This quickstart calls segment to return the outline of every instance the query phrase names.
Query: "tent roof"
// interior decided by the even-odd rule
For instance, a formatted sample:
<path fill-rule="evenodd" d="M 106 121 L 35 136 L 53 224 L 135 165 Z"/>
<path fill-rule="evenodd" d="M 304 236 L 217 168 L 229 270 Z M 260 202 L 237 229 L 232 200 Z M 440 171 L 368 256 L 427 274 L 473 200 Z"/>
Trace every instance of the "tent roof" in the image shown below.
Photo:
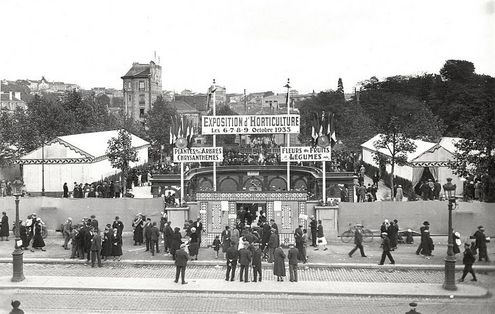
<path fill-rule="evenodd" d="M 413 143 L 416 144 L 416 149 L 414 152 L 410 153 L 407 154 L 407 161 L 409 162 L 416 158 L 428 150 L 436 145 L 436 143 L 428 142 L 420 140 L 412 140 Z M 372 151 L 377 151 L 377 150 L 374 145 L 375 142 L 380 139 L 381 134 L 377 134 L 372 138 L 361 145 L 361 147 L 365 148 Z M 383 154 L 389 156 L 391 156 L 390 152 L 386 149 L 382 148 L 378 150 L 378 151 Z"/>
<path fill-rule="evenodd" d="M 108 147 L 108 142 L 111 138 L 118 137 L 118 130 L 113 130 L 111 131 L 95 132 L 70 135 L 66 136 L 62 136 L 55 138 L 52 142 L 56 141 L 60 141 L 70 145 L 71 146 L 80 151 L 89 157 L 96 158 L 106 155 L 106 151 Z M 132 141 L 132 146 L 135 148 L 141 147 L 150 144 L 148 142 L 132 134 L 131 133 Z"/>

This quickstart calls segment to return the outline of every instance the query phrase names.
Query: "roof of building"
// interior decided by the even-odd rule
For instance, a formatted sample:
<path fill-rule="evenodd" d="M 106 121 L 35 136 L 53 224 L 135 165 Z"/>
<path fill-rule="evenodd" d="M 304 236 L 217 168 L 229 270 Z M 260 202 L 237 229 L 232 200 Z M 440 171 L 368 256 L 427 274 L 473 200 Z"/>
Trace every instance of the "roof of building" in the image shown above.
<path fill-rule="evenodd" d="M 145 78 L 149 77 L 150 73 L 150 64 L 144 64 L 134 63 L 131 68 L 125 75 L 121 77 L 122 79 L 127 78 Z"/>
<path fill-rule="evenodd" d="M 51 141 L 60 141 L 70 145 L 84 153 L 90 157 L 95 158 L 100 157 L 106 155 L 106 151 L 108 147 L 108 141 L 112 138 L 118 137 L 118 129 L 109 131 L 86 133 L 63 136 L 60 136 Z M 148 145 L 150 143 L 146 141 L 132 134 L 131 133 L 132 141 L 132 147 L 137 148 Z"/>
<path fill-rule="evenodd" d="M 411 161 L 419 156 L 431 148 L 438 144 L 436 143 L 428 142 L 420 140 L 411 140 L 416 146 L 416 151 L 407 154 L 407 162 Z M 377 151 L 374 145 L 375 142 L 380 139 L 381 134 L 377 134 L 372 138 L 361 145 L 361 147 L 365 148 L 372 151 Z M 390 152 L 385 148 L 380 148 L 378 151 L 384 155 L 391 156 Z"/>
<path fill-rule="evenodd" d="M 178 113 L 199 113 L 198 110 L 189 105 L 186 101 L 182 100 L 176 100 L 171 102 L 171 105 L 176 109 Z"/>
<path fill-rule="evenodd" d="M 201 111 L 205 111 L 207 106 L 207 96 L 204 94 L 199 94 L 190 96 L 180 95 L 175 95 L 175 101 L 183 101 L 196 110 Z"/>

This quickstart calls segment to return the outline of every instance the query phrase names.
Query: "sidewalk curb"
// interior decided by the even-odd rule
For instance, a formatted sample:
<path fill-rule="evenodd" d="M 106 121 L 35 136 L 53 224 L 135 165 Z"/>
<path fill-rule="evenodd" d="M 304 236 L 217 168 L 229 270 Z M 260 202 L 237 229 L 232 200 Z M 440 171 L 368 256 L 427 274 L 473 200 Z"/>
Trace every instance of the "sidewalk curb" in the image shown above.
<path fill-rule="evenodd" d="M 310 263 L 304 264 L 300 263 L 298 267 L 302 268 L 306 267 L 311 268 L 333 268 L 338 269 L 342 268 L 355 269 L 392 269 L 405 271 L 409 270 L 442 271 L 445 269 L 445 265 L 396 264 L 394 265 L 389 264 L 385 265 L 352 263 Z M 27 264 L 53 264 L 72 265 L 85 264 L 86 260 L 49 258 L 26 258 L 22 261 Z M 104 262 L 111 264 L 143 265 L 161 265 L 168 266 L 175 265 L 174 260 L 122 260 L 117 262 L 113 261 Z M 190 261 L 188 262 L 188 266 L 224 266 L 225 260 L 212 260 Z M 476 272 L 490 272 L 495 271 L 495 265 L 475 265 L 474 268 Z M 5 263 L 12 263 L 12 258 L 0 258 L 0 264 Z M 265 262 L 261 265 L 265 268 L 272 268 L 272 264 Z M 463 265 L 456 264 L 456 270 L 463 270 Z"/>
<path fill-rule="evenodd" d="M 0 279 L 0 290 L 14 289 L 19 290 L 46 290 L 106 291 L 117 292 L 121 291 L 132 292 L 153 292 L 180 293 L 215 294 L 272 295 L 326 296 L 338 296 L 353 297 L 357 296 L 380 297 L 425 298 L 450 299 L 454 298 L 471 299 L 479 299 L 491 297 L 490 292 L 485 288 L 466 285 L 456 291 L 443 290 L 440 284 L 400 284 L 401 288 L 392 288 L 404 293 L 390 291 L 391 286 L 384 283 L 383 291 L 380 291 L 379 283 L 341 282 L 326 282 L 332 286 L 327 288 L 321 286 L 315 290 L 312 282 L 303 281 L 298 283 L 284 283 L 274 289 L 274 282 L 268 280 L 268 285 L 256 284 L 252 283 L 247 290 L 237 289 L 245 284 L 239 282 L 224 284 L 223 280 L 215 280 L 212 287 L 205 286 L 204 280 L 196 280 L 190 281 L 190 285 L 183 285 L 172 283 L 172 279 L 150 286 L 143 287 L 142 282 L 136 283 L 137 287 L 124 284 L 119 286 L 102 286 L 97 284 L 92 286 L 75 285 L 74 286 L 52 281 L 54 277 L 40 277 L 33 278 L 33 285 L 26 281 L 15 283 L 8 281 L 6 277 Z M 336 284 L 344 288 L 337 289 L 331 284 Z M 76 282 L 81 278 L 73 278 Z"/>

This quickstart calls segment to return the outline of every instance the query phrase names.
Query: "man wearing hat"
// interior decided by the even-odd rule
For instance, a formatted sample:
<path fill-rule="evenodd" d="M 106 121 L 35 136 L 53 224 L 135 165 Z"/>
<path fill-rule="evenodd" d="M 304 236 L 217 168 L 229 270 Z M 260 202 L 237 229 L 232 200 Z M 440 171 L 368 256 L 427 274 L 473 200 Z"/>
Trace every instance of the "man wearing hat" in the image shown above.
<path fill-rule="evenodd" d="M 68 244 L 69 242 L 72 230 L 72 219 L 70 216 L 65 222 L 63 226 L 63 230 L 64 242 L 63 246 L 65 250 L 69 250 Z"/>
<path fill-rule="evenodd" d="M 254 242 L 253 247 L 254 245 L 254 248 L 252 257 L 253 277 L 253 282 L 257 282 L 258 280 L 258 274 L 259 276 L 259 282 L 263 281 L 262 280 L 262 250 L 260 249 L 260 245 L 258 242 Z"/>
<path fill-rule="evenodd" d="M 249 244 L 248 240 L 243 242 L 243 247 L 239 250 L 239 254 L 240 274 L 240 281 L 243 282 L 249 282 L 249 266 L 251 262 L 252 258 L 252 252 L 247 248 Z"/>
<path fill-rule="evenodd" d="M 355 246 L 348 254 L 348 256 L 352 258 L 353 253 L 358 249 L 359 249 L 362 257 L 367 257 L 364 252 L 364 249 L 362 243 L 363 239 L 363 235 L 362 224 L 356 224 L 356 226 L 354 236 L 354 242 Z"/>
<path fill-rule="evenodd" d="M 97 259 L 98 262 L 98 267 L 102 267 L 101 259 L 102 241 L 101 237 L 97 229 L 93 227 L 91 227 L 91 229 L 90 233 L 92 237 L 90 241 L 91 245 L 90 249 L 91 251 L 91 266 L 95 268 L 95 263 Z"/>
<path fill-rule="evenodd" d="M 289 266 L 290 282 L 297 282 L 298 280 L 297 272 L 298 268 L 298 260 L 299 250 L 295 247 L 294 243 L 290 243 L 289 246 L 288 256 Z"/>
<path fill-rule="evenodd" d="M 225 281 L 234 281 L 235 276 L 235 272 L 239 255 L 238 251 L 236 247 L 235 243 L 231 242 L 229 248 L 227 248 L 226 253 L 226 260 L 227 266 L 226 277 Z M 231 272 L 231 277 L 230 275 Z"/>
<path fill-rule="evenodd" d="M 299 254 L 301 254 L 303 249 L 303 241 L 302 236 L 303 238 L 303 233 L 302 229 L 303 225 L 299 223 L 298 228 L 296 228 L 294 233 L 295 245 L 299 252 Z M 300 258 L 298 259 L 303 260 L 301 256 L 298 257 Z"/>
<path fill-rule="evenodd" d="M 423 225 L 420 229 L 421 239 L 420 243 L 416 251 L 416 255 L 419 255 L 422 249 L 425 245 L 427 241 L 427 236 L 428 236 L 425 230 L 429 230 L 429 225 L 430 225 L 428 221 L 424 221 L 423 224 Z"/>
<path fill-rule="evenodd" d="M 460 280 L 458 281 L 463 282 L 467 274 L 467 273 L 471 273 L 472 277 L 472 281 L 477 281 L 475 273 L 472 267 L 476 259 L 475 258 L 468 242 L 464 243 L 465 248 L 463 260 L 464 267 L 462 276 Z"/>
<path fill-rule="evenodd" d="M 315 216 L 311 216 L 310 227 L 311 232 L 311 236 L 312 244 L 310 244 L 314 247 L 317 247 L 316 241 L 317 239 L 317 222 L 315 218 Z"/>
<path fill-rule="evenodd" d="M 479 226 L 477 231 L 474 234 L 475 242 L 475 246 L 479 251 L 479 261 L 482 261 L 484 258 L 486 262 L 489 262 L 488 254 L 487 253 L 486 236 L 484 233 L 485 230 L 483 226 Z"/>
<path fill-rule="evenodd" d="M 185 280 L 185 272 L 188 260 L 189 260 L 189 256 L 188 254 L 185 250 L 186 244 L 182 243 L 179 248 L 175 253 L 175 258 L 176 272 L 175 283 L 178 283 L 179 277 L 179 273 L 181 276 L 181 280 L 182 284 L 188 284 Z"/>
<path fill-rule="evenodd" d="M 382 232 L 381 237 L 382 235 L 382 248 L 383 250 L 381 259 L 379 265 L 383 265 L 385 260 L 385 257 L 388 257 L 391 263 L 391 264 L 395 264 L 395 262 L 390 252 L 391 249 L 390 244 L 390 238 L 389 240 L 388 235 L 386 232 Z"/>
<path fill-rule="evenodd" d="M 416 311 L 417 303 L 415 302 L 411 302 L 410 304 L 409 302 L 409 306 L 412 308 L 407 312 L 405 313 L 407 314 L 421 314 L 421 313 Z"/>

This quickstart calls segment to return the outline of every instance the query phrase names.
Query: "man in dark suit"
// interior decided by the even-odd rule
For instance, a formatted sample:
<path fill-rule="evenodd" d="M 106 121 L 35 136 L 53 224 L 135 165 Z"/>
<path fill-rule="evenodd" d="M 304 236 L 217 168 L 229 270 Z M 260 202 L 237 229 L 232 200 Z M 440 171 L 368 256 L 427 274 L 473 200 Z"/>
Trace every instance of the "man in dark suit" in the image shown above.
<path fill-rule="evenodd" d="M 303 238 L 302 240 L 303 235 L 303 231 L 302 229 L 303 225 L 299 224 L 298 226 L 299 227 L 295 229 L 294 236 L 296 248 L 298 249 L 299 253 L 300 254 L 302 253 L 303 249 Z M 303 261 L 305 259 L 300 255 L 299 258 L 299 260 Z"/>
<path fill-rule="evenodd" d="M 152 227 L 151 218 L 147 218 L 144 227 L 144 232 L 146 247 L 146 251 L 148 251 L 150 250 L 151 238 L 151 229 Z"/>
<path fill-rule="evenodd" d="M 101 237 L 98 232 L 96 228 L 92 228 L 90 232 L 92 234 L 91 243 L 91 259 L 92 267 L 95 267 L 95 262 L 97 258 L 98 263 L 98 267 L 102 267 L 101 260 L 102 241 Z"/>
<path fill-rule="evenodd" d="M 289 265 L 290 282 L 296 282 L 298 281 L 298 277 L 297 273 L 298 269 L 298 259 L 299 251 L 292 242 L 289 245 L 288 257 Z"/>
<path fill-rule="evenodd" d="M 172 221 L 168 220 L 164 228 L 164 243 L 165 251 L 167 254 L 170 250 L 171 246 L 171 239 L 173 232 L 173 230 L 171 226 L 171 222 Z"/>
<path fill-rule="evenodd" d="M 158 241 L 160 236 L 160 233 L 156 222 L 153 222 L 152 225 L 150 232 L 151 233 L 150 237 L 151 241 L 151 252 L 153 257 L 155 254 L 155 247 L 158 254 L 160 252 L 159 249 Z"/>
<path fill-rule="evenodd" d="M 477 281 L 475 273 L 472 267 L 476 259 L 474 256 L 472 250 L 471 252 L 470 244 L 466 242 L 465 244 L 465 248 L 463 260 L 464 267 L 462 276 L 460 280 L 458 281 L 463 282 L 465 278 L 468 273 L 471 273 L 472 277 L 472 281 Z"/>
<path fill-rule="evenodd" d="M 486 263 L 490 261 L 488 256 L 487 249 L 487 245 L 486 236 L 484 232 L 485 230 L 483 226 L 478 226 L 478 230 L 475 232 L 473 236 L 475 240 L 475 246 L 479 251 L 479 261 L 482 261 L 482 259 L 485 259 Z"/>
<path fill-rule="evenodd" d="M 181 244 L 179 249 L 176 251 L 175 256 L 176 274 L 175 283 L 178 283 L 179 277 L 179 273 L 181 276 L 182 284 L 188 284 L 185 280 L 185 272 L 188 260 L 189 260 L 189 256 L 187 252 L 185 250 L 186 244 Z"/>
<path fill-rule="evenodd" d="M 252 257 L 253 277 L 253 281 L 256 282 L 258 281 L 257 278 L 259 274 L 259 282 L 263 281 L 262 280 L 262 251 L 258 242 L 254 242 L 253 246 L 254 246 L 253 254 Z"/>
<path fill-rule="evenodd" d="M 275 229 L 277 235 L 279 234 L 278 225 L 276 224 L 274 219 L 270 219 L 270 224 L 272 229 Z"/>
<path fill-rule="evenodd" d="M 246 240 L 243 244 L 244 247 L 239 250 L 239 254 L 240 274 L 240 281 L 249 282 L 249 266 L 251 262 L 252 258 L 252 252 L 246 247 L 250 244 Z"/>
<path fill-rule="evenodd" d="M 359 249 L 362 257 L 367 257 L 364 252 L 364 249 L 362 245 L 363 238 L 362 225 L 357 223 L 354 236 L 354 241 L 355 247 L 348 253 L 349 257 L 352 257 L 353 253 L 358 249 Z"/>
<path fill-rule="evenodd" d="M 117 229 L 117 232 L 119 236 L 122 236 L 122 233 L 124 228 L 124 224 L 120 220 L 119 216 L 117 216 L 116 215 L 115 220 L 112 225 L 112 229 Z"/>
<path fill-rule="evenodd" d="M 230 281 L 234 281 L 235 276 L 235 272 L 239 255 L 237 249 L 234 245 L 234 243 L 231 243 L 231 245 L 226 251 L 226 260 L 227 264 L 226 281 L 229 281 L 229 275 L 231 272 Z"/>
<path fill-rule="evenodd" d="M 419 255 L 422 249 L 426 244 L 427 238 L 428 236 L 425 230 L 429 230 L 429 222 L 424 220 L 423 225 L 420 229 L 421 236 L 421 240 L 419 245 L 416 251 L 416 255 Z"/>
<path fill-rule="evenodd" d="M 311 236 L 312 244 L 310 244 L 314 247 L 317 247 L 316 241 L 317 239 L 317 222 L 314 216 L 311 216 L 310 226 L 311 232 Z"/>
<path fill-rule="evenodd" d="M 382 248 L 383 250 L 381 259 L 379 265 L 383 265 L 385 260 L 385 257 L 388 257 L 391 263 L 391 264 L 395 264 L 395 262 L 390 252 L 391 251 L 390 242 L 390 238 L 389 240 L 388 235 L 386 232 L 382 232 Z"/>

